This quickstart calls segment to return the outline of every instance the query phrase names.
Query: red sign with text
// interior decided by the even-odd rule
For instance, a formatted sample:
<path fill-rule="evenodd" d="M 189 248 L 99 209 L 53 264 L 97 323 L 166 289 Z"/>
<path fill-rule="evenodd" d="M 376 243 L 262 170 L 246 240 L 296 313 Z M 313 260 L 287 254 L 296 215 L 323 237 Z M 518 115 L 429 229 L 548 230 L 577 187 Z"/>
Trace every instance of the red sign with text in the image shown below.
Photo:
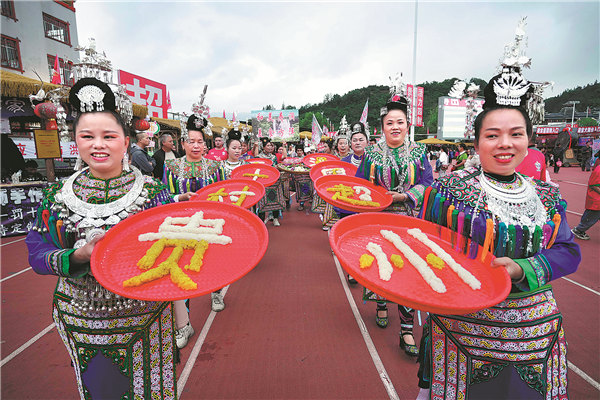
<path fill-rule="evenodd" d="M 412 112 L 412 123 L 416 126 L 423 126 L 423 108 L 424 88 L 417 86 L 416 89 L 417 89 L 416 98 L 412 107 L 411 114 Z M 407 96 L 409 100 L 413 100 L 413 85 L 407 84 Z"/>
<path fill-rule="evenodd" d="M 167 98 L 167 89 L 165 84 L 159 83 L 140 76 L 135 75 L 119 69 L 118 74 L 119 83 L 125 86 L 127 93 L 131 97 L 132 102 L 140 105 L 147 106 L 148 110 L 148 115 L 152 117 L 167 118 L 168 103 Z"/>

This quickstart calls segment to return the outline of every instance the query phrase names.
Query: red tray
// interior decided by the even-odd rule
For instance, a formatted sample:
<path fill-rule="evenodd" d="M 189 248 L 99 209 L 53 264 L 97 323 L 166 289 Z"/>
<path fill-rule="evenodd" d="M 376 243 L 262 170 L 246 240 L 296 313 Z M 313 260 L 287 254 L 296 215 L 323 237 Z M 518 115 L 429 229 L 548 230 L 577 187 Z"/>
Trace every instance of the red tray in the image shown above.
<path fill-rule="evenodd" d="M 332 174 L 324 174 L 323 171 L 332 168 L 340 168 L 344 170 L 343 174 L 338 172 L 337 176 L 338 175 L 355 176 L 357 171 L 357 167 L 350 163 L 339 160 L 334 161 L 327 161 L 319 163 L 310 169 L 310 176 L 313 181 L 322 176 L 330 175 Z"/>
<path fill-rule="evenodd" d="M 246 160 L 247 163 L 254 164 L 258 164 L 273 165 L 273 161 L 271 159 L 261 158 L 253 158 Z"/>
<path fill-rule="evenodd" d="M 392 195 L 386 194 L 387 190 L 381 186 L 374 185 L 370 181 L 353 176 L 339 175 L 329 175 L 327 176 L 322 176 L 316 179 L 314 186 L 320 197 L 328 203 L 345 210 L 356 212 L 374 212 L 383 210 L 392 204 Z M 338 184 L 343 184 L 352 187 L 358 185 L 366 187 L 371 190 L 372 201 L 377 202 L 381 205 L 376 207 L 354 205 L 344 202 L 331 199 L 335 192 L 328 192 L 327 189 Z"/>
<path fill-rule="evenodd" d="M 208 201 L 208 196 L 212 193 L 214 193 L 223 188 L 226 193 L 233 191 L 241 191 L 245 186 L 249 186 L 249 191 L 250 191 L 256 194 L 253 196 L 247 196 L 241 206 L 244 208 L 249 208 L 258 203 L 265 193 L 265 188 L 262 183 L 249 179 L 231 179 L 223 181 L 219 181 L 204 187 L 196 192 L 197 196 L 192 196 L 191 201 Z M 232 201 L 227 195 L 220 203 L 235 205 L 235 201 Z"/>
<path fill-rule="evenodd" d="M 254 214 L 243 208 L 231 205 L 205 201 L 174 203 L 157 207 L 141 212 L 126 219 L 109 230 L 103 239 L 96 244 L 91 257 L 91 270 L 98 281 L 106 288 L 117 294 L 133 299 L 159 301 L 171 301 L 192 298 L 213 292 L 241 278 L 256 266 L 264 255 L 268 244 L 268 234 L 264 223 Z M 138 234 L 149 232 L 156 232 L 166 216 L 181 217 L 192 215 L 199 211 L 204 211 L 204 217 L 210 219 L 221 218 L 226 220 L 222 233 L 232 238 L 232 242 L 226 245 L 210 244 L 205 254 L 200 272 L 183 271 L 199 286 L 194 290 L 182 290 L 166 276 L 138 287 L 123 287 L 123 281 L 142 272 L 136 264 L 155 241 L 138 241 Z M 187 265 L 194 251 L 186 249 L 178 264 L 181 266 Z M 156 265 L 165 260 L 171 252 L 170 248 L 165 250 L 157 260 Z"/>
<path fill-rule="evenodd" d="M 231 174 L 231 178 L 254 180 L 252 177 L 248 177 L 242 176 L 246 173 L 254 173 L 258 169 L 260 170 L 259 174 L 264 175 L 268 175 L 268 178 L 257 178 L 256 181 L 262 184 L 266 187 L 270 186 L 275 183 L 279 180 L 280 173 L 278 169 L 274 167 L 269 165 L 253 164 L 244 164 L 234 169 Z"/>
<path fill-rule="evenodd" d="M 334 155 L 326 153 L 312 153 L 314 154 L 309 154 L 303 157 L 302 162 L 306 165 L 310 167 L 312 167 L 317 164 L 321 162 L 328 161 L 339 161 L 339 158 Z"/>
<path fill-rule="evenodd" d="M 487 308 L 505 300 L 510 291 L 511 283 L 508 274 L 504 268 L 491 268 L 490 264 L 493 257 L 489 253 L 484 262 L 478 259 L 472 260 L 452 247 L 461 236 L 452 231 L 437 224 L 407 216 L 385 213 L 362 213 L 346 217 L 337 222 L 330 231 L 330 243 L 343 268 L 360 283 L 369 289 L 393 302 L 424 311 L 442 314 L 463 314 Z M 432 251 L 422 243 L 406 233 L 407 229 L 418 228 L 447 252 L 460 264 L 472 273 L 483 284 L 479 290 L 473 290 L 465 283 L 446 265 L 442 270 L 434 269 L 435 274 L 443 281 L 447 289 L 446 293 L 437 293 L 427 284 L 415 268 L 403 256 L 404 266 L 401 270 L 394 267 L 391 279 L 387 282 L 379 278 L 378 265 L 376 259 L 370 268 L 360 270 L 359 259 L 362 254 L 371 254 L 365 249 L 368 242 L 378 243 L 389 258 L 393 254 L 403 255 L 392 244 L 381 236 L 380 229 L 386 229 L 395 232 L 414 250 L 423 258 Z"/>

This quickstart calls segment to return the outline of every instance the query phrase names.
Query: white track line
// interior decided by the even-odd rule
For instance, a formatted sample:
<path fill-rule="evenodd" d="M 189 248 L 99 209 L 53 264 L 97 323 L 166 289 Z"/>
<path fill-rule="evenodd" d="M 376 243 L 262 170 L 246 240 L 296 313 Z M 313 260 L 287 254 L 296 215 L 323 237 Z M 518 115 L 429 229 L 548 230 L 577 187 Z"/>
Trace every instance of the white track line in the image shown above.
<path fill-rule="evenodd" d="M 333 255 L 334 261 L 336 265 L 337 271 L 346 295 L 347 299 L 359 328 L 377 371 L 390 399 L 395 400 L 399 400 L 399 397 L 388 375 L 371 338 L 350 291 L 345 278 L 345 273 L 342 269 L 338 259 L 334 253 Z"/>
<path fill-rule="evenodd" d="M 565 183 L 576 185 L 583 186 L 589 186 L 586 184 L 577 182 L 569 181 L 554 179 L 553 180 L 553 181 Z"/>
<path fill-rule="evenodd" d="M 581 216 L 584 214 L 576 212 L 569 210 L 565 211 L 568 213 L 570 213 L 576 215 Z"/>
<path fill-rule="evenodd" d="M 6 363 L 14 358 L 22 352 L 47 333 L 55 327 L 55 323 L 52 323 L 42 331 L 28 341 L 10 354 L 5 358 L 0 361 L 0 367 L 4 366 Z"/>
<path fill-rule="evenodd" d="M 20 274 L 21 274 L 30 270 L 32 270 L 31 266 L 20 271 L 6 277 L 1 279 L 0 282 L 1 283 Z"/>
<path fill-rule="evenodd" d="M 595 389 L 600 391 L 600 384 L 579 368 L 569 361 L 567 361 L 568 365 L 569 368 L 578 375 L 595 388 Z"/>
<path fill-rule="evenodd" d="M 26 237 L 22 237 L 24 238 L 17 239 L 13 241 L 5 243 L 0 244 L 0 247 L 2 247 L 6 245 L 12 244 L 26 239 Z"/>
<path fill-rule="evenodd" d="M 209 330 L 215 318 L 217 313 L 211 310 L 211 311 L 195 343 L 191 353 L 181 374 L 177 382 L 177 388 L 178 398 L 181 398 L 184 388 L 190 375 L 196 360 L 201 350 L 201 348 L 207 336 Z M 224 298 L 228 290 L 229 286 L 227 286 L 220 291 Z"/>
<path fill-rule="evenodd" d="M 579 283 L 575 281 L 565 277 L 561 278 L 563 279 L 574 284 L 583 288 L 597 295 L 600 295 L 600 292 L 597 291 Z"/>

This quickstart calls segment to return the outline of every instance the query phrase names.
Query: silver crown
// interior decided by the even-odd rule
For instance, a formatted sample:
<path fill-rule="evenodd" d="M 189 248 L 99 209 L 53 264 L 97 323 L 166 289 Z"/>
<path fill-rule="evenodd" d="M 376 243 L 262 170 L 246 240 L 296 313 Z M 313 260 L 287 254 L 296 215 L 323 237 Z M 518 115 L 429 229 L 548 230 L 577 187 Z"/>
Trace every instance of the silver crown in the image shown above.
<path fill-rule="evenodd" d="M 521 102 L 521 97 L 526 94 L 531 84 L 516 70 L 512 68 L 504 68 L 500 78 L 493 82 L 493 89 L 496 96 L 496 103 L 500 105 L 519 106 Z"/>

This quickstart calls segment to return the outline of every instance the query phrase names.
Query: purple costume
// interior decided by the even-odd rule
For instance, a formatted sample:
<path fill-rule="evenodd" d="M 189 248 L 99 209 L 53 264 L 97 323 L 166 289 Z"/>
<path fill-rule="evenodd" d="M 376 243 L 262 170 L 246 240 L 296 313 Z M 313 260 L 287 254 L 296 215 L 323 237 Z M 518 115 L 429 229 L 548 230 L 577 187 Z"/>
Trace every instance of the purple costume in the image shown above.
<path fill-rule="evenodd" d="M 66 181 L 50 185 L 45 192 L 45 197 L 38 211 L 36 225 L 26 238 L 30 265 L 38 274 L 59 276 L 53 300 L 53 317 L 58 332 L 66 346 L 74 367 L 81 399 L 110 398 L 155 398 L 176 399 L 174 330 L 171 302 L 146 302 L 123 298 L 102 287 L 91 274 L 89 263 L 79 264 L 71 262 L 70 255 L 86 241 L 86 236 L 96 229 L 105 230 L 137 211 L 173 201 L 164 186 L 150 177 L 144 176 L 135 168 L 113 179 L 104 180 L 93 177 L 87 169 L 75 174 Z"/>
<path fill-rule="evenodd" d="M 514 284 L 507 299 L 490 308 L 461 316 L 431 315 L 425 327 L 421 347 L 420 388 L 431 387 L 431 399 L 488 398 L 492 393 L 499 398 L 524 399 L 536 398 L 567 399 L 567 378 L 566 343 L 560 314 L 549 282 L 574 272 L 581 260 L 580 252 L 566 221 L 566 205 L 555 186 L 518 174 L 505 178 L 481 173 L 480 168 L 468 168 L 441 178 L 426 190 L 420 217 L 446 226 L 472 240 L 473 245 L 465 244 L 462 250 L 472 258 L 477 256 L 477 244 L 483 245 L 487 237 L 492 237 L 491 249 L 496 257 L 510 257 L 524 269 L 524 280 Z M 497 207 L 497 198 L 505 198 L 508 205 L 522 189 L 532 188 L 530 199 L 519 203 L 529 215 L 510 209 L 519 207 Z M 493 186 L 501 196 L 490 195 L 489 189 L 482 189 L 483 184 Z M 521 223 L 506 223 L 507 219 L 519 215 Z M 448 208 L 454 206 L 449 216 Z M 492 209 L 501 211 L 493 214 Z"/>

